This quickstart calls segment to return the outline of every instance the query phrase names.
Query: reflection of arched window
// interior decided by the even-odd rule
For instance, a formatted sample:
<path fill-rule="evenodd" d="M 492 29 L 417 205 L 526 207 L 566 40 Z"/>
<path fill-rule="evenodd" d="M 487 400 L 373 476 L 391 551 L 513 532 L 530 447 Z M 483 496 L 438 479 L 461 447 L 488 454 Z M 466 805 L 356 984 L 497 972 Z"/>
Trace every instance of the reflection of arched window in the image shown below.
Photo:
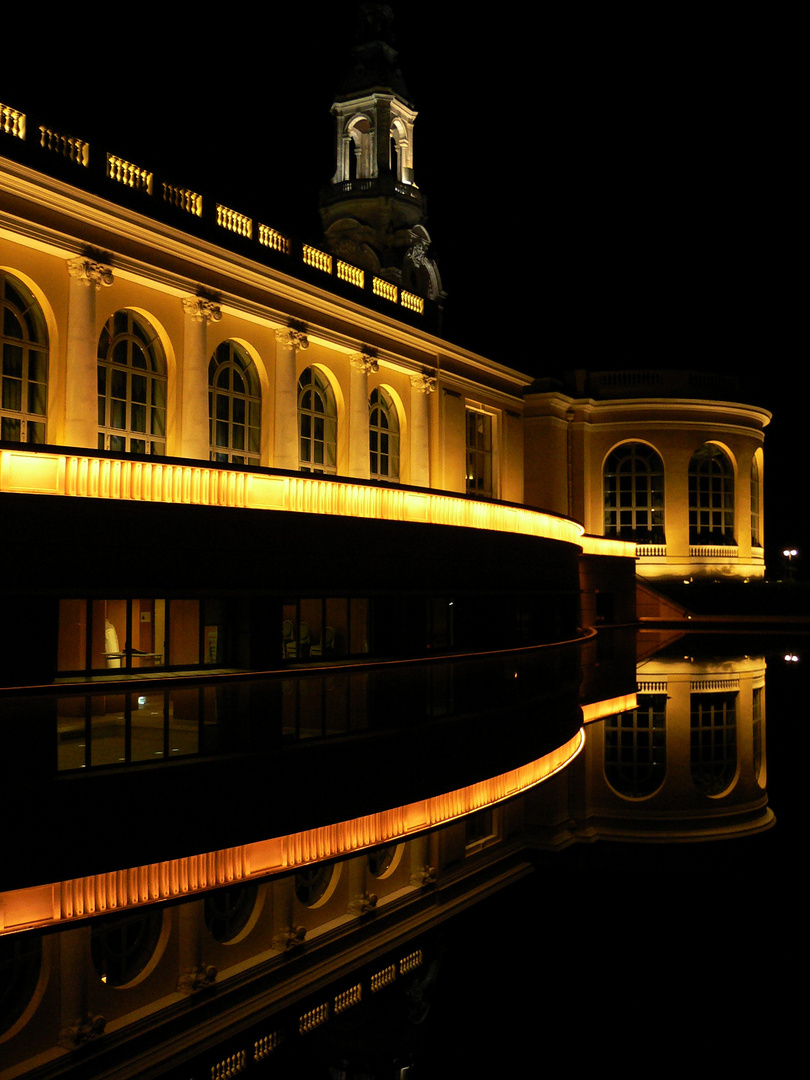
<path fill-rule="evenodd" d="M 658 789 L 663 782 L 666 768 L 666 695 L 639 694 L 637 709 L 608 718 L 605 723 L 605 772 L 607 780 L 616 791 L 625 796 L 638 798 L 650 795 Z"/>
<path fill-rule="evenodd" d="M 258 896 L 258 885 L 249 882 L 241 884 L 236 884 L 209 894 L 204 901 L 204 918 L 212 937 L 217 941 L 225 943 L 233 940 L 245 929 L 255 908 Z"/>
<path fill-rule="evenodd" d="M 605 535 L 633 541 L 640 544 L 664 543 L 664 474 L 663 463 L 657 452 L 643 443 L 632 442 L 623 444 L 612 451 L 605 462 L 604 473 L 604 521 Z"/>
<path fill-rule="evenodd" d="M 163 914 L 161 910 L 151 910 L 128 915 L 121 915 L 102 920 L 93 927 L 91 934 L 91 953 L 94 965 L 102 981 L 112 986 L 121 986 L 134 980 L 143 970 L 152 958 L 159 941 L 163 923 Z"/>
<path fill-rule="evenodd" d="M 327 380 L 311 367 L 304 370 L 299 380 L 298 412 L 299 416 L 299 466 L 301 471 L 316 473 L 337 473 L 337 430 L 336 407 L 334 394 Z"/>
<path fill-rule="evenodd" d="M 754 776 L 757 783 L 763 786 L 762 779 L 763 756 L 762 744 L 763 703 L 764 687 L 753 687 L 752 713 L 753 759 Z"/>
<path fill-rule="evenodd" d="M 130 310 L 120 310 L 110 317 L 100 337 L 98 349 L 98 449 L 153 455 L 165 453 L 167 375 L 163 350 L 155 330 L 143 319 Z"/>
<path fill-rule="evenodd" d="M 12 441 L 34 443 L 46 443 L 46 425 L 48 366 L 48 334 L 42 310 L 27 287 L 7 274 L 0 274 L 0 306 L 3 310 L 0 325 L 0 438 Z"/>
<path fill-rule="evenodd" d="M 694 453 L 689 466 L 689 516 L 690 544 L 734 544 L 734 487 L 732 466 L 730 460 L 721 448 L 713 444 L 705 444 Z"/>
<path fill-rule="evenodd" d="M 0 939 L 0 1036 L 7 1032 L 22 1016 L 34 995 L 39 980 L 42 962 L 42 938 L 31 934 L 14 934 Z"/>
<path fill-rule="evenodd" d="M 368 869 L 371 875 L 378 878 L 386 876 L 392 865 L 396 856 L 398 849 L 398 844 L 390 844 L 390 845 L 379 847 L 369 852 L 367 856 Z"/>
<path fill-rule="evenodd" d="M 762 547 L 761 520 L 761 497 L 760 472 L 756 458 L 754 458 L 751 465 L 750 484 L 751 524 L 751 531 L 752 545 L 756 547 Z"/>
<path fill-rule="evenodd" d="M 295 873 L 294 886 L 297 899 L 305 906 L 310 907 L 318 905 L 326 896 L 336 871 L 333 865 L 320 865 L 307 867 Z"/>
<path fill-rule="evenodd" d="M 239 346 L 227 340 L 219 345 L 209 364 L 209 431 L 211 460 L 244 464 L 249 463 L 260 464 L 261 415 L 260 386 L 255 364 Z"/>
<path fill-rule="evenodd" d="M 736 704 L 737 694 L 733 692 L 709 692 L 691 694 L 691 728 L 690 755 L 692 779 L 699 791 L 707 796 L 719 795 L 729 787 L 736 773 Z"/>
<path fill-rule="evenodd" d="M 370 452 L 370 475 L 372 479 L 382 479 L 399 480 L 399 426 L 396 408 L 390 395 L 382 388 L 372 390 L 369 402 L 370 411 L 369 426 Z"/>

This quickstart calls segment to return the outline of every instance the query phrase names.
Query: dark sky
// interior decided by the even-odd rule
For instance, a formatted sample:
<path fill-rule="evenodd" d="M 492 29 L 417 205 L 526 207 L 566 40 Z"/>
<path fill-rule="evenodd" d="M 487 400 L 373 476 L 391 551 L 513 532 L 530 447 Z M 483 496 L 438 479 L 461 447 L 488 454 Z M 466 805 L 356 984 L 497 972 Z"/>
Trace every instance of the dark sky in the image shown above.
<path fill-rule="evenodd" d="M 474 18 L 465 7 L 453 21 L 439 4 L 393 4 L 402 72 L 419 115 L 415 132 L 415 178 L 428 199 L 428 226 L 447 292 L 445 336 L 521 370 L 537 375 L 563 368 L 674 367 L 734 371 L 745 379 L 745 396 L 776 413 L 770 436 L 779 461 L 807 459 L 798 439 L 808 382 L 806 333 L 799 326 L 802 236 L 798 174 L 798 29 L 773 17 L 677 16 L 673 11 L 629 15 L 572 4 L 564 13 L 520 15 L 511 4 L 501 17 Z M 104 27 L 91 42 L 85 28 L 101 26 L 90 3 L 82 27 L 65 17 L 40 29 L 36 65 L 22 44 L 17 61 L 4 46 L 0 101 L 46 114 L 50 122 L 200 191 L 304 239 L 319 241 L 318 188 L 334 171 L 330 108 L 336 83 L 350 53 L 356 4 L 300 5 L 282 14 L 236 2 L 213 17 L 167 22 L 152 14 L 127 19 L 126 31 Z M 784 465 L 767 479 L 781 509 L 795 496 L 795 472 L 787 485 Z"/>

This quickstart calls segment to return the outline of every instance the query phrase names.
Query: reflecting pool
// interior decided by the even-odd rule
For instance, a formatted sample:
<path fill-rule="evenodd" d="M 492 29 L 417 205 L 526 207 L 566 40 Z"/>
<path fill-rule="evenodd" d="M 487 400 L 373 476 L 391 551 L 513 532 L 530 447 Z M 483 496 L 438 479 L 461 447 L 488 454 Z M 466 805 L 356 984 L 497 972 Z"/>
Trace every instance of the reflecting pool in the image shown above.
<path fill-rule="evenodd" d="M 523 1075 L 517 1070 L 552 1066 L 564 1045 L 587 1065 L 641 1058 L 687 1066 L 706 1051 L 707 1029 L 715 1052 L 755 1060 L 786 995 L 785 958 L 799 951 L 796 774 L 802 758 L 801 704 L 809 655 L 807 635 L 655 635 L 604 634 L 575 646 L 403 665 L 188 686 L 122 687 L 4 700 L 1 717 L 17 770 L 6 769 L 5 820 L 19 823 L 5 842 L 0 959 L 0 1076 L 114 1076 L 425 1077 Z"/>

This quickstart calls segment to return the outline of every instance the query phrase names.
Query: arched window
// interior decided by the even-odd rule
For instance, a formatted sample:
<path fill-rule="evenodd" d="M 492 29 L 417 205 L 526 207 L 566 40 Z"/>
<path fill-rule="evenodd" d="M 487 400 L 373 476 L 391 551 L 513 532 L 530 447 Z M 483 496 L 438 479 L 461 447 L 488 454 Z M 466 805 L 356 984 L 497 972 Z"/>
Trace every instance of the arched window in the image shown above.
<path fill-rule="evenodd" d="M 751 530 L 752 547 L 762 547 L 761 516 L 761 484 L 759 467 L 755 457 L 751 462 L 750 484 Z"/>
<path fill-rule="evenodd" d="M 334 474 L 337 470 L 337 430 L 336 407 L 334 394 L 327 380 L 316 370 L 310 367 L 303 371 L 298 382 L 299 450 L 299 469 L 304 472 Z"/>
<path fill-rule="evenodd" d="M 130 310 L 120 310 L 109 318 L 100 337 L 98 351 L 98 449 L 152 455 L 165 454 L 167 374 L 163 348 L 153 326 Z"/>
<path fill-rule="evenodd" d="M 706 796 L 716 796 L 725 791 L 732 782 L 736 773 L 737 750 L 736 743 L 736 706 L 737 694 L 733 692 L 707 692 L 691 694 L 691 723 L 690 758 L 692 779 L 699 791 Z"/>
<path fill-rule="evenodd" d="M 380 479 L 399 480 L 399 425 L 396 407 L 390 395 L 382 388 L 377 388 L 372 391 L 369 401 L 370 415 L 369 424 L 370 472 L 371 479 Z"/>
<path fill-rule="evenodd" d="M 347 175 L 345 179 L 354 179 L 369 178 L 376 175 L 375 163 L 373 157 L 374 142 L 373 135 L 374 131 L 372 122 L 367 115 L 359 115 L 350 122 L 347 128 L 347 132 L 350 139 Z"/>
<path fill-rule="evenodd" d="M 43 313 L 39 305 L 28 288 L 10 275 L 0 273 L 0 305 L 3 309 L 0 324 L 0 437 L 4 440 L 42 444 L 46 442 L 47 385 L 48 377 L 48 335 Z"/>
<path fill-rule="evenodd" d="M 732 465 L 726 453 L 716 444 L 705 444 L 694 453 L 689 466 L 689 518 L 690 544 L 734 544 L 734 486 Z"/>
<path fill-rule="evenodd" d="M 605 723 L 605 775 L 614 790 L 627 797 L 640 798 L 653 794 L 663 783 L 666 767 L 666 694 L 639 694 L 637 709 L 608 718 Z"/>
<path fill-rule="evenodd" d="M 209 431 L 211 460 L 244 464 L 259 464 L 261 431 L 261 391 L 256 367 L 251 358 L 237 345 L 229 340 L 219 345 L 209 364 Z"/>
<path fill-rule="evenodd" d="M 664 474 L 663 463 L 658 453 L 646 444 L 632 442 L 623 444 L 612 451 L 605 462 L 604 473 L 604 527 L 606 536 L 620 538 L 642 544 L 660 544 L 665 542 L 664 521 Z"/>

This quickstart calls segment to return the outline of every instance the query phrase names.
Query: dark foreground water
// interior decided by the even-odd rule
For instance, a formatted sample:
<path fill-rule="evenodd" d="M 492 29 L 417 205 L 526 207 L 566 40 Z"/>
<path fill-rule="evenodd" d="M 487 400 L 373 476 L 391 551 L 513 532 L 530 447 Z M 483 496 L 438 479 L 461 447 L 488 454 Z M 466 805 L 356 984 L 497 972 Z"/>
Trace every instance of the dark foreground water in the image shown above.
<path fill-rule="evenodd" d="M 809 637 L 794 633 L 755 639 L 729 635 L 722 642 L 730 655 L 759 652 L 766 658 L 768 798 L 777 823 L 759 836 L 681 844 L 598 842 L 537 858 L 535 874 L 473 910 L 451 928 L 433 1014 L 430 1049 L 417 1075 L 430 1078 L 539 1076 L 548 1069 L 648 1072 L 676 1075 L 732 1067 L 779 1069 L 790 1057 L 804 1024 L 795 1022 L 807 942 L 806 847 L 800 803 L 806 789 Z M 578 927 L 573 940 L 565 930 Z"/>
<path fill-rule="evenodd" d="M 634 807 L 649 808 L 655 797 L 611 804 L 604 780 L 610 737 L 599 722 L 588 726 L 586 753 L 568 768 L 580 770 L 581 791 L 570 813 L 580 815 L 578 841 L 567 843 L 565 813 L 557 842 L 529 844 L 521 856 L 527 872 L 521 879 L 419 935 L 428 961 L 413 993 L 384 995 L 301 1043 L 301 1052 L 251 1067 L 249 1074 L 279 1080 L 402 1080 L 536 1076 L 547 1070 L 654 1071 L 671 1075 L 731 1067 L 780 1068 L 801 1028 L 795 1014 L 802 990 L 806 933 L 800 800 L 805 788 L 807 666 L 810 662 L 809 636 L 690 635 L 666 643 L 640 640 L 638 681 L 666 701 L 666 765 L 668 781 L 680 768 L 689 809 L 706 839 L 689 839 L 688 816 L 673 794 L 658 817 L 671 818 L 679 842 L 652 842 L 632 816 Z M 690 696 L 710 683 L 717 700 L 738 696 L 732 758 L 753 752 L 767 781 L 767 799 L 776 823 L 753 835 L 729 835 L 728 821 L 739 822 L 739 807 L 721 793 L 696 801 L 689 769 L 691 729 Z M 204 1077 L 205 1067 L 180 1055 L 176 1068 L 164 1055 L 149 1076 Z M 78 1053 L 72 1075 L 93 1078 L 92 1055 Z M 718 742 L 703 761 L 703 780 L 719 762 Z M 546 674 L 539 684 L 551 693 L 563 681 Z M 749 706 L 760 689 L 765 671 L 759 714 Z M 530 826 L 541 820 L 536 810 L 526 815 Z M 676 716 L 678 700 L 687 702 L 685 715 Z M 201 808 L 189 803 L 188 810 L 199 818 Z"/>

